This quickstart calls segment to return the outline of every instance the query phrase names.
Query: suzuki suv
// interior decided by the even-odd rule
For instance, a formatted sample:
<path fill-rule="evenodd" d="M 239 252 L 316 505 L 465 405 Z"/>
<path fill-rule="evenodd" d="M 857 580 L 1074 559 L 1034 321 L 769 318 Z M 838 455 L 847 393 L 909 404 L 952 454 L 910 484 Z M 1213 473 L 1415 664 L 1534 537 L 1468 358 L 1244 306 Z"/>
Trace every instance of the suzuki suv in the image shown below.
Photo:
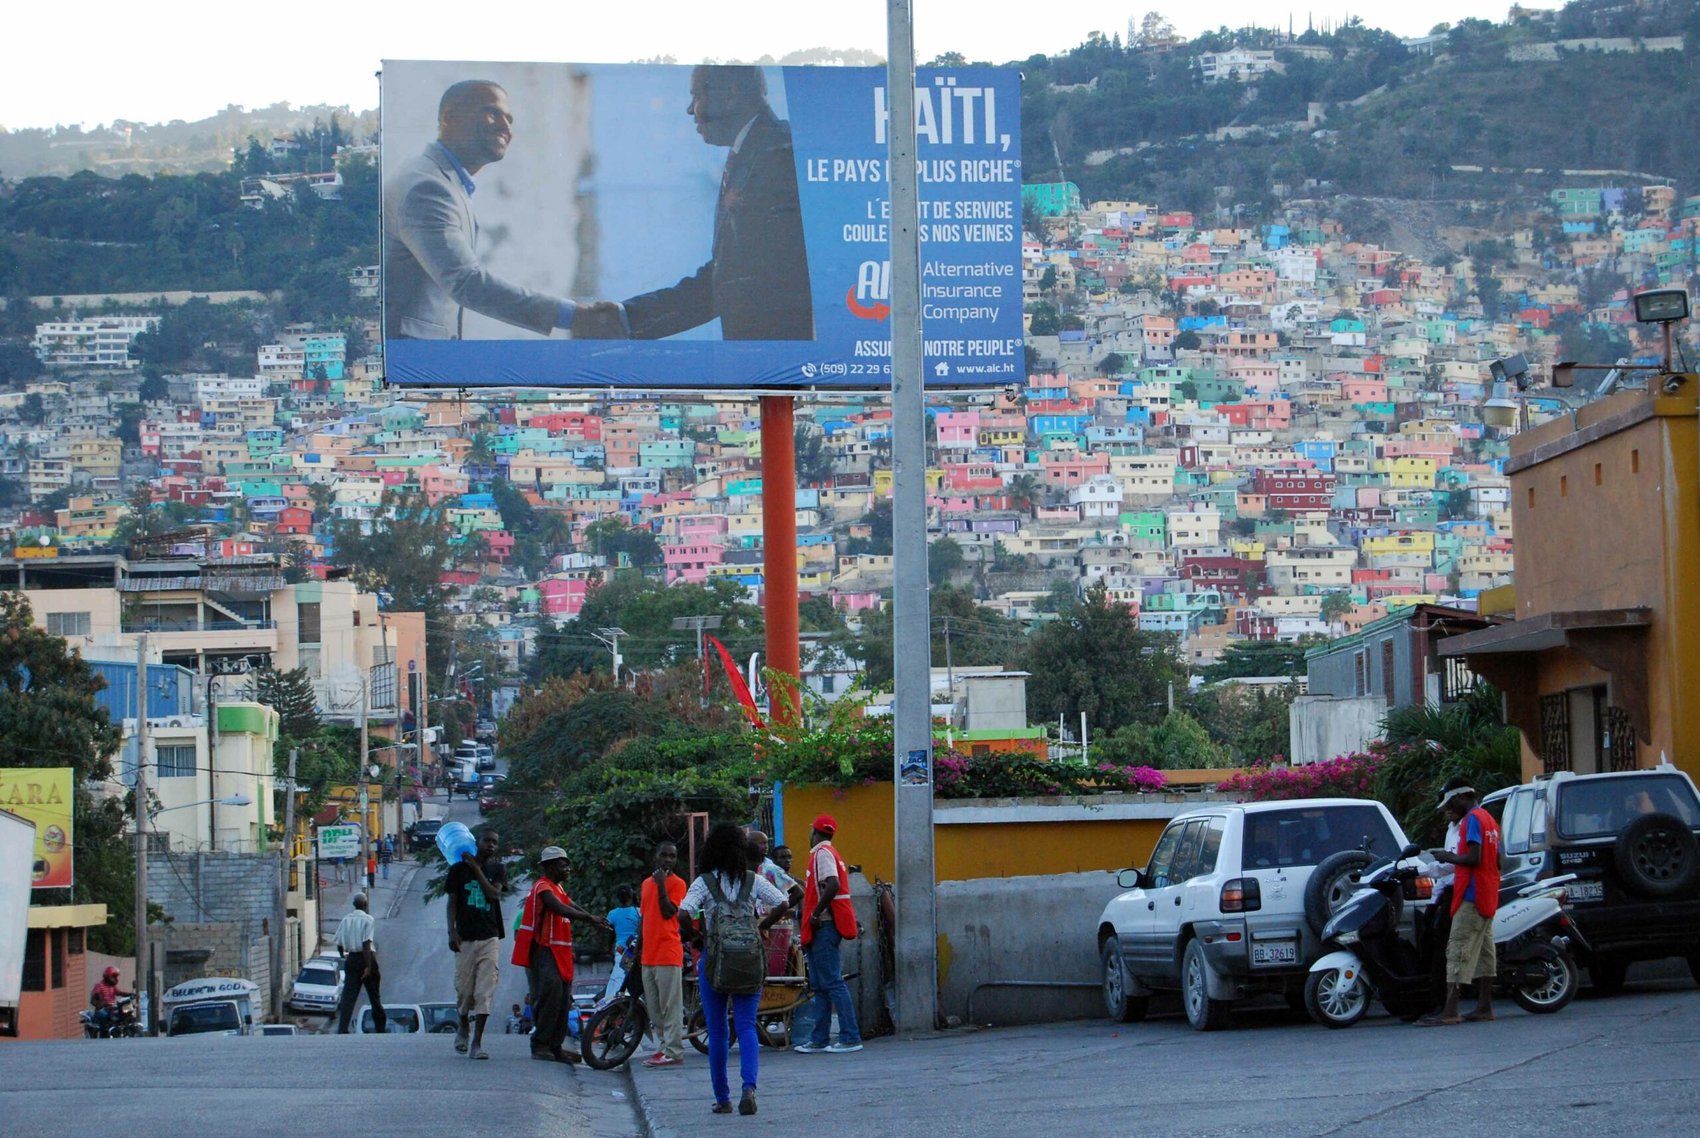
<path fill-rule="evenodd" d="M 1483 806 L 1500 817 L 1505 865 L 1503 885 L 1508 890 L 1538 879 L 1572 873 L 1579 878 L 1565 889 L 1579 935 L 1578 953 L 1596 990 L 1613 991 L 1621 988 L 1630 962 L 1682 956 L 1700 981 L 1700 796 L 1688 775 L 1668 764 L 1656 768 L 1586 775 L 1563 772 L 1489 796 Z"/>
<path fill-rule="evenodd" d="M 1179 990 L 1190 1024 L 1201 1031 L 1226 1027 L 1231 1006 L 1238 1000 L 1264 993 L 1283 993 L 1294 1007 L 1302 1007 L 1302 988 L 1309 966 L 1321 953 L 1319 933 L 1334 909 L 1349 896 L 1355 876 L 1377 858 L 1396 856 L 1407 841 L 1397 822 L 1380 802 L 1356 799 L 1304 799 L 1287 801 L 1203 806 L 1176 817 L 1161 834 L 1146 868 L 1121 871 L 1117 880 L 1126 891 L 1109 901 L 1099 919 L 1097 935 L 1106 1007 L 1111 1016 L 1129 1023 L 1144 1017 L 1153 990 Z"/>

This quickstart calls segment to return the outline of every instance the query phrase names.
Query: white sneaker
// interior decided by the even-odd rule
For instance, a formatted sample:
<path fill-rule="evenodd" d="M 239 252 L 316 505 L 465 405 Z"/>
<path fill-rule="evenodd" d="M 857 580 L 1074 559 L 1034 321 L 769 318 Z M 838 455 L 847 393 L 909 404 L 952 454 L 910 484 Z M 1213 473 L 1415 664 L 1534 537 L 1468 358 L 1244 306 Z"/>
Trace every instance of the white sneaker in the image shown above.
<path fill-rule="evenodd" d="M 814 1054 L 823 1053 L 832 1050 L 832 1046 L 826 1045 L 817 1045 L 810 1042 L 806 1042 L 793 1047 L 793 1052 L 801 1054 Z"/>
<path fill-rule="evenodd" d="M 827 1053 L 851 1053 L 863 1050 L 863 1044 L 859 1042 L 847 1043 L 840 1041 L 831 1044 L 824 1049 Z"/>

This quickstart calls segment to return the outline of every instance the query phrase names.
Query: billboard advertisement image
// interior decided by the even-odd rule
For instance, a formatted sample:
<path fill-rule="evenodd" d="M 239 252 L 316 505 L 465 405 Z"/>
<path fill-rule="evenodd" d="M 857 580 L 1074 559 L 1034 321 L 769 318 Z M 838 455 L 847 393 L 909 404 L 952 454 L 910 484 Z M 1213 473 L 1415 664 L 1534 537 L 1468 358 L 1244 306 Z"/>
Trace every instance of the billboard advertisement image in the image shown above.
<path fill-rule="evenodd" d="M 0 768 L 0 808 L 35 824 L 35 844 L 31 873 L 33 889 L 70 888 L 73 883 L 73 768 Z"/>
<path fill-rule="evenodd" d="M 890 243 L 886 76 L 881 68 L 541 64 L 390 61 L 382 72 L 383 294 L 386 373 L 396 385 L 752 390 L 879 389 L 890 387 Z M 924 369 L 930 386 L 999 386 L 1023 380 L 1019 108 L 1019 76 L 1008 68 L 923 69 L 916 76 Z"/>

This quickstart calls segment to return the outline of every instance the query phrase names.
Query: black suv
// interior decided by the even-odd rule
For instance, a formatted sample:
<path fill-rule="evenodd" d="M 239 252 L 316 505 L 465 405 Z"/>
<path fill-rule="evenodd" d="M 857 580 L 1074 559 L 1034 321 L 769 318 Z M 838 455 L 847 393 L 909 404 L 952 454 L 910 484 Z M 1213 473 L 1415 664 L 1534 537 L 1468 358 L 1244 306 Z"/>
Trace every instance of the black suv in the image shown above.
<path fill-rule="evenodd" d="M 1505 867 L 1503 884 L 1507 893 L 1534 880 L 1573 873 L 1578 877 L 1566 890 L 1585 949 L 1577 947 L 1595 988 L 1608 992 L 1621 988 L 1629 963 L 1682 956 L 1700 982 L 1700 796 L 1688 776 L 1669 764 L 1651 769 L 1588 775 L 1564 772 L 1490 795 L 1483 805 L 1500 820 Z"/>
<path fill-rule="evenodd" d="M 423 819 L 415 824 L 408 832 L 408 848 L 416 852 L 430 848 L 435 842 L 436 836 L 445 821 L 441 819 Z"/>

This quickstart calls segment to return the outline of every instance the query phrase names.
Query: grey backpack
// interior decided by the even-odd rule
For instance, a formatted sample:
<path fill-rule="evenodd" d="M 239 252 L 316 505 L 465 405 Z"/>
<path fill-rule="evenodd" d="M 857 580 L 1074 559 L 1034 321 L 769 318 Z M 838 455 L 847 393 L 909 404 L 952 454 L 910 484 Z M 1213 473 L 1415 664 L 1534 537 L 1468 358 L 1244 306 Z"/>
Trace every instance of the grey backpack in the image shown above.
<path fill-rule="evenodd" d="M 748 995 L 760 992 L 766 977 L 766 955 L 753 905 L 754 873 L 746 873 L 735 897 L 727 897 L 714 873 L 703 876 L 711 896 L 706 944 L 706 980 L 717 992 L 732 995 Z"/>

